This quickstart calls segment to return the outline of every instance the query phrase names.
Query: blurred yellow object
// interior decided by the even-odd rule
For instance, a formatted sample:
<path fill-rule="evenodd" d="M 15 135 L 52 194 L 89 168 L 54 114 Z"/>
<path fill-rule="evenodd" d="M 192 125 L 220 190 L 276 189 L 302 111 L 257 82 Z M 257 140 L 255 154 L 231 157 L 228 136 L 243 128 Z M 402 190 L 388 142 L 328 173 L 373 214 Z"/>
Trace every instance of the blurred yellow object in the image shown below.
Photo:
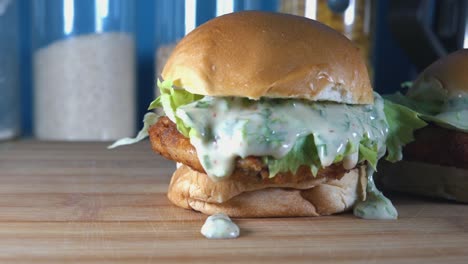
<path fill-rule="evenodd" d="M 354 42 L 366 60 L 366 62 L 372 80 L 373 72 L 371 61 L 372 47 L 372 33 L 373 22 L 372 1 L 368 0 L 337 0 L 333 1 L 329 0 L 280 0 L 279 12 L 303 16 L 319 21 L 327 25 L 340 32 Z M 340 3 L 338 9 L 344 5 L 345 9 L 341 12 L 334 10 L 332 4 Z"/>

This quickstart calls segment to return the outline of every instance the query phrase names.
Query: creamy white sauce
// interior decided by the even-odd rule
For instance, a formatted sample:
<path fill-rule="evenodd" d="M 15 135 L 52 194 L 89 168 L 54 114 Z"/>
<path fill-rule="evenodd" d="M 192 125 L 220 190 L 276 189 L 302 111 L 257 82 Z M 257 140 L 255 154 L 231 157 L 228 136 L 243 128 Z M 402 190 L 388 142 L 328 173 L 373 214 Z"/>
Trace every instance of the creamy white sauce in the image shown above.
<path fill-rule="evenodd" d="M 466 132 L 468 132 L 468 93 L 460 91 L 449 91 L 443 87 L 443 84 L 438 80 L 434 78 L 430 78 L 427 80 L 421 81 L 409 90 L 407 95 L 410 99 L 414 100 L 409 107 L 418 110 L 422 110 L 423 114 L 422 118 L 428 121 L 432 121 L 444 127 L 452 128 Z"/>
<path fill-rule="evenodd" d="M 206 238 L 211 239 L 227 239 L 236 238 L 240 235 L 240 230 L 238 226 L 233 222 L 231 220 L 227 215 L 220 213 L 221 214 L 216 214 L 208 217 L 205 222 L 201 229 L 201 234 L 205 236 Z"/>
<path fill-rule="evenodd" d="M 359 154 L 360 153 L 356 152 L 350 155 L 345 156 L 343 160 L 343 167 L 350 170 L 350 169 L 354 168 L 358 161 Z"/>
<path fill-rule="evenodd" d="M 388 128 L 383 110 L 383 99 L 375 93 L 375 105 L 350 105 L 327 102 L 312 102 L 304 100 L 284 99 L 264 99 L 257 101 L 248 100 L 243 98 L 219 97 L 205 97 L 199 101 L 179 107 L 176 112 L 176 116 L 182 119 L 187 126 L 193 128 L 190 137 L 191 142 L 195 147 L 201 163 L 208 175 L 215 180 L 229 176 L 234 169 L 236 157 L 259 156 L 266 156 L 278 159 L 286 155 L 291 149 L 298 138 L 313 134 L 321 165 L 325 167 L 331 165 L 339 154 L 343 156 L 349 143 L 355 148 L 349 156 L 344 158 L 345 168 L 353 168 L 358 161 L 358 150 L 359 144 L 363 139 L 367 138 L 370 144 L 385 150 L 385 144 Z"/>
<path fill-rule="evenodd" d="M 367 176 L 368 180 L 367 184 L 366 197 L 365 201 L 361 201 L 357 203 L 354 207 L 353 212 L 355 216 L 365 219 L 393 220 L 398 218 L 398 214 L 396 209 L 390 200 L 381 193 L 377 188 L 373 180 L 374 169 L 368 165 L 367 172 Z"/>
<path fill-rule="evenodd" d="M 442 125 L 446 124 L 452 127 L 460 129 L 465 132 L 468 132 L 468 94 L 464 93 L 465 94 L 460 94 L 446 99 L 446 102 L 441 112 L 435 115 L 436 120 L 432 120 Z"/>

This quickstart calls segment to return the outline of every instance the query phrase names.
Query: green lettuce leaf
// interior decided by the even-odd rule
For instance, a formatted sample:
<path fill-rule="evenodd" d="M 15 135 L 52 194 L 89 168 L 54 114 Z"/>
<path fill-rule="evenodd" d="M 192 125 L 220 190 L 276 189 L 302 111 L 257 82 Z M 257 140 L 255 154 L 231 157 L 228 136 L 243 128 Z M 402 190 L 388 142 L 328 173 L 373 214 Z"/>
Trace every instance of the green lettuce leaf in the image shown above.
<path fill-rule="evenodd" d="M 295 174 L 300 166 L 305 165 L 310 166 L 311 172 L 315 176 L 321 167 L 320 159 L 317 151 L 317 147 L 314 141 L 314 137 L 312 134 L 305 137 L 298 138 L 293 148 L 283 157 L 279 159 L 276 159 L 269 157 L 264 158 L 264 162 L 269 166 L 270 178 L 280 172 L 285 172 L 290 171 Z M 378 161 L 378 155 L 377 146 L 372 144 L 371 148 L 367 146 L 367 140 L 365 140 L 359 144 L 359 148 L 357 151 L 355 146 L 347 144 L 345 151 L 342 155 L 336 156 L 334 163 L 341 162 L 345 156 L 349 155 L 358 151 L 359 159 L 358 157 L 359 162 L 367 161 L 371 167 L 375 169 Z"/>
<path fill-rule="evenodd" d="M 388 135 L 386 141 L 387 154 L 386 159 L 392 162 L 398 161 L 402 159 L 402 147 L 414 140 L 414 131 L 428 125 L 418 115 L 418 113 L 402 105 L 394 103 L 388 100 L 384 100 L 384 111 L 388 126 Z M 298 139 L 290 152 L 285 156 L 280 159 L 266 158 L 265 161 L 268 166 L 270 171 L 270 175 L 274 175 L 279 172 L 285 172 L 287 171 L 296 172 L 301 165 L 307 165 L 311 167 L 311 170 L 315 176 L 317 172 L 321 167 L 320 160 L 317 151 L 317 146 L 315 145 L 313 135 L 309 135 Z M 347 145 L 344 153 L 335 158 L 334 163 L 341 162 L 345 156 L 359 151 L 359 162 L 367 161 L 370 166 L 375 170 L 379 159 L 384 153 L 380 154 L 376 144 L 372 144 L 366 137 L 360 143 L 357 151 L 355 146 Z"/>
<path fill-rule="evenodd" d="M 194 94 L 182 89 L 174 88 L 174 83 L 170 80 L 165 80 L 162 82 L 158 79 L 157 84 L 160 90 L 160 96 L 150 103 L 148 110 L 151 110 L 160 107 L 162 107 L 166 115 L 177 125 L 177 128 L 184 136 L 189 137 L 190 128 L 186 126 L 182 120 L 175 115 L 176 109 L 179 107 L 201 99 L 204 96 Z"/>
<path fill-rule="evenodd" d="M 316 175 L 321 165 L 318 153 L 317 152 L 317 148 L 315 144 L 313 135 L 308 135 L 310 136 L 301 137 L 297 139 L 293 147 L 285 156 L 280 159 L 276 159 L 269 157 L 264 158 L 264 162 L 268 165 L 270 176 L 271 177 L 275 175 L 280 172 L 284 172 L 289 171 L 296 173 L 298 168 L 302 165 L 306 165 L 310 166 L 312 174 Z"/>
<path fill-rule="evenodd" d="M 433 116 L 425 115 L 421 115 L 422 119 L 433 122 L 443 127 L 451 129 L 458 130 L 463 132 L 468 133 L 468 109 L 457 111 L 449 111 L 438 114 Z"/>
<path fill-rule="evenodd" d="M 396 161 L 402 158 L 401 152 L 402 146 L 413 140 L 413 131 L 426 125 L 426 123 L 418 118 L 417 113 L 404 106 L 385 100 L 384 109 L 389 127 L 389 132 L 387 140 L 387 146 L 388 152 L 387 159 L 391 161 Z M 269 167 L 270 175 L 274 175 L 278 173 L 287 171 L 296 172 L 301 165 L 305 165 L 310 166 L 312 172 L 315 176 L 321 167 L 317 146 L 314 141 L 314 137 L 312 134 L 298 139 L 290 152 L 280 159 L 275 159 L 271 157 L 265 157 L 264 160 Z M 162 107 L 165 113 L 170 119 L 176 123 L 178 129 L 184 136 L 188 137 L 196 132 L 185 124 L 175 113 L 178 107 L 200 100 L 203 96 L 193 94 L 185 90 L 175 88 L 173 82 L 168 80 L 162 82 L 158 80 L 157 84 L 160 90 L 161 95 L 152 102 L 148 108 L 150 110 L 158 107 Z M 345 156 L 358 152 L 359 158 L 359 162 L 367 161 L 374 170 L 380 157 L 376 144 L 372 144 L 369 140 L 365 139 L 357 146 L 347 145 L 344 153 L 335 157 L 334 163 L 341 162 Z M 147 113 L 144 119 L 144 126 L 135 138 L 125 138 L 115 142 L 109 148 L 135 143 L 147 137 L 149 127 L 157 121 L 158 116 L 153 113 Z"/>
<path fill-rule="evenodd" d="M 440 101 L 417 101 L 406 96 L 405 96 L 399 92 L 395 92 L 397 93 L 386 95 L 385 94 L 384 98 L 398 104 L 405 106 L 418 113 L 418 114 L 431 115 L 438 113 L 438 112 L 442 111 L 443 105 Z"/>
<path fill-rule="evenodd" d="M 411 98 L 398 92 L 397 93 L 385 96 L 386 99 L 398 104 L 405 106 L 416 112 L 420 118 L 426 121 L 433 122 L 443 127 L 458 130 L 464 132 L 468 132 L 468 97 L 456 98 L 449 100 L 423 100 L 419 98 Z"/>
<path fill-rule="evenodd" d="M 378 159 L 379 159 L 378 154 L 377 145 L 374 144 L 374 145 L 370 147 L 366 146 L 367 145 L 362 142 L 359 145 L 359 162 L 367 161 L 370 166 L 375 170 L 376 170 Z"/>
<path fill-rule="evenodd" d="M 388 134 L 386 142 L 387 148 L 387 154 L 386 158 L 388 161 L 395 162 L 402 159 L 402 147 L 414 140 L 413 132 L 427 125 L 419 116 L 418 113 L 405 106 L 385 100 L 384 106 L 384 110 L 389 128 Z"/>
<path fill-rule="evenodd" d="M 152 110 L 159 107 L 162 107 L 167 116 L 177 124 L 177 127 L 180 132 L 188 138 L 190 130 L 178 117 L 175 116 L 175 112 L 178 107 L 200 99 L 204 96 L 192 94 L 184 90 L 175 88 L 172 81 L 166 80 L 162 82 L 158 79 L 157 85 L 160 90 L 160 96 L 150 103 L 148 110 Z M 150 112 L 145 114 L 143 121 L 144 125 L 135 138 L 129 138 L 129 137 L 118 140 L 107 148 L 110 149 L 125 145 L 134 144 L 148 137 L 148 131 L 151 126 L 157 122 L 159 115 L 152 112 Z"/>
<path fill-rule="evenodd" d="M 143 121 L 144 125 L 135 138 L 128 138 L 130 137 L 120 139 L 114 142 L 112 145 L 108 146 L 108 149 L 112 149 L 121 146 L 125 145 L 134 144 L 148 137 L 148 131 L 151 126 L 156 123 L 159 117 L 160 116 L 152 112 L 150 112 L 145 114 Z"/>

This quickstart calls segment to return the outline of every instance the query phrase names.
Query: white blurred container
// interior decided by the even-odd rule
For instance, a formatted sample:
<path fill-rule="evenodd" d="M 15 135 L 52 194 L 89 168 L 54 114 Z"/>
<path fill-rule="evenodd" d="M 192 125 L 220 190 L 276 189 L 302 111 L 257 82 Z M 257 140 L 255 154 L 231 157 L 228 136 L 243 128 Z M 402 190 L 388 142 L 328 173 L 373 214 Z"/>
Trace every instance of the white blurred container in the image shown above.
<path fill-rule="evenodd" d="M 135 131 L 136 101 L 134 17 L 134 0 L 94 0 L 90 1 L 68 0 L 33 0 L 33 29 L 34 63 L 35 112 L 34 121 L 36 138 L 48 140 L 97 141 L 104 140 L 112 140 L 133 135 Z"/>

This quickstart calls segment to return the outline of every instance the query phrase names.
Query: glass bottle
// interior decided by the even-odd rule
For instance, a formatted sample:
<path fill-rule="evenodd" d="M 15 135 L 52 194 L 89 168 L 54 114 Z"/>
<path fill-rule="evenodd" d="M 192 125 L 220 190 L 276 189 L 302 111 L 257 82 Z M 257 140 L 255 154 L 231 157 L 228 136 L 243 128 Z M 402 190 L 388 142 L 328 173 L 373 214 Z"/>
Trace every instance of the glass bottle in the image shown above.
<path fill-rule="evenodd" d="M 373 19 L 372 14 L 372 5 L 374 2 L 370 0 L 281 0 L 279 4 L 279 11 L 281 12 L 304 16 L 321 22 L 331 27 L 344 35 L 349 39 L 354 42 L 361 52 L 366 61 L 370 75 L 372 77 L 373 69 L 371 64 L 372 46 L 372 23 Z"/>
<path fill-rule="evenodd" d="M 18 58 L 18 25 L 17 0 L 0 0 L 0 140 L 5 140 L 13 138 L 18 135 L 20 126 L 19 111 L 19 74 L 18 69 L 19 65 Z"/>
<path fill-rule="evenodd" d="M 136 100 L 135 95 L 135 73 L 134 0 L 33 0 L 33 29 L 35 109 L 34 114 L 35 134 L 39 139 L 52 140 L 74 140 L 81 141 L 112 140 L 133 135 L 135 131 Z"/>

